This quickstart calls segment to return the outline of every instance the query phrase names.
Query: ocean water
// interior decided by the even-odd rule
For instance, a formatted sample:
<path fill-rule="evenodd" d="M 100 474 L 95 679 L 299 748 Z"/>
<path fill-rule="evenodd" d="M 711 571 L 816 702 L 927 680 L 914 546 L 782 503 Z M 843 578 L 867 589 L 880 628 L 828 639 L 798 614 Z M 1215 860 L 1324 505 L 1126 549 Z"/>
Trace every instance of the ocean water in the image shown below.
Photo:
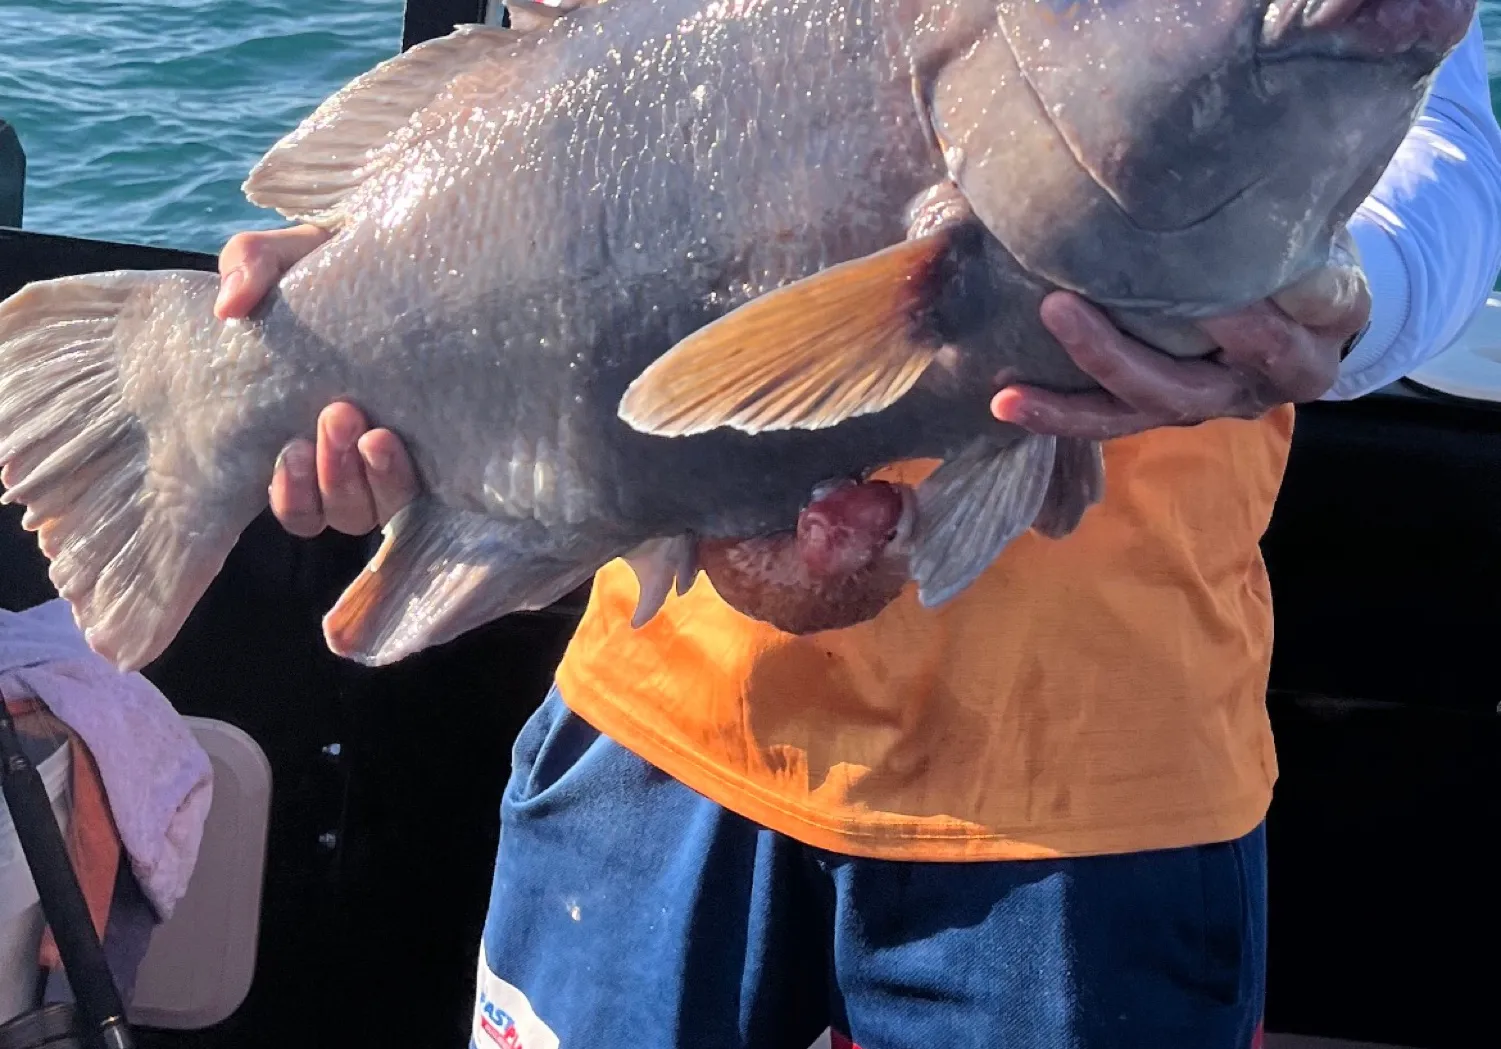
<path fill-rule="evenodd" d="M 215 252 L 235 230 L 280 225 L 281 217 L 246 203 L 239 187 L 255 161 L 331 92 L 399 49 L 403 0 L 0 0 L 0 116 L 16 127 L 28 160 L 24 225 L 29 229 Z"/>
<path fill-rule="evenodd" d="M 252 163 L 333 90 L 399 49 L 402 0 L 0 0 L 0 116 L 16 127 L 29 158 L 25 226 L 43 231 L 214 251 L 236 230 L 278 225 L 280 218 L 246 203 L 239 188 Z M 1501 0 L 1482 0 L 1493 96 L 1501 105 Z"/>

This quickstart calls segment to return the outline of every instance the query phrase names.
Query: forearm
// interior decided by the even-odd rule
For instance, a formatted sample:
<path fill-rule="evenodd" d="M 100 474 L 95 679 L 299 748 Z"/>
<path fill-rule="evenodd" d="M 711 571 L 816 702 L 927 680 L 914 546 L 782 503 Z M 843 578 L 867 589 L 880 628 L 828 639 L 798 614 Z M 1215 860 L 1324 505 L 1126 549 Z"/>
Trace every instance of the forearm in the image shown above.
<path fill-rule="evenodd" d="M 1352 399 L 1396 380 L 1450 346 L 1486 300 L 1501 265 L 1501 133 L 1490 103 L 1483 46 L 1477 21 L 1469 35 L 1442 68 L 1424 112 L 1379 183 L 1350 224 L 1370 282 L 1372 298 L 1371 323 L 1343 363 L 1338 381 L 1325 399 Z"/>

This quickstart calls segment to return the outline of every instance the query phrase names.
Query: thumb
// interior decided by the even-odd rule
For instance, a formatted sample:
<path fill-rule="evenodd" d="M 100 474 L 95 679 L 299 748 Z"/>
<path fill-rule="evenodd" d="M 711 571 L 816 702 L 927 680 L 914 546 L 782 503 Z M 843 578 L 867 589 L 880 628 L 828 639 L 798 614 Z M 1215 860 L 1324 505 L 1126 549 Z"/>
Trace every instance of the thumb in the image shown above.
<path fill-rule="evenodd" d="M 1271 300 L 1295 322 L 1312 330 L 1347 335 L 1360 330 L 1369 318 L 1370 292 L 1354 241 L 1344 230 L 1332 245 L 1329 261 L 1313 273 L 1273 295 Z"/>

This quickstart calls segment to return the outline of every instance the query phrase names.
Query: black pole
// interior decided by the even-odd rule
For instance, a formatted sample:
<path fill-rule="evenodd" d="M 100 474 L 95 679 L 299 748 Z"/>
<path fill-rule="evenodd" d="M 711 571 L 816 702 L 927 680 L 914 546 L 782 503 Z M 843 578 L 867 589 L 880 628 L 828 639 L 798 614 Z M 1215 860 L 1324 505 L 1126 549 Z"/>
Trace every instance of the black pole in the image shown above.
<path fill-rule="evenodd" d="M 125 1018 L 125 1011 L 102 950 L 41 777 L 24 754 L 10 714 L 0 700 L 0 781 L 17 835 L 40 897 L 42 910 L 53 933 L 85 1029 L 106 1049 L 133 1049 L 134 1042 Z"/>
<path fill-rule="evenodd" d="M 26 166 L 25 155 L 16 132 L 4 119 L 0 119 L 0 226 L 21 227 L 22 219 Z"/>
<path fill-rule="evenodd" d="M 485 19 L 490 3 L 485 0 L 406 0 L 401 47 L 403 51 L 427 40 L 447 35 L 458 25 L 480 23 Z"/>

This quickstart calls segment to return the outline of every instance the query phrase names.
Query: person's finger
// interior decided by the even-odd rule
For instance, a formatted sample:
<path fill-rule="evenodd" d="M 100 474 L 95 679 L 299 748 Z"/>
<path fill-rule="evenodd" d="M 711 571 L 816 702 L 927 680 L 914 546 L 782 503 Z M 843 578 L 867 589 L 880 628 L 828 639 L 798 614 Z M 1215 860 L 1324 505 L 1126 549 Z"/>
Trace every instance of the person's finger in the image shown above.
<path fill-rule="evenodd" d="M 1340 348 L 1345 336 L 1322 336 L 1295 321 L 1270 301 L 1255 304 L 1233 314 L 1201 321 L 1199 326 L 1219 345 L 1221 359 L 1234 368 L 1259 378 L 1265 398 L 1274 403 L 1306 403 L 1323 395 L 1336 382 Z"/>
<path fill-rule="evenodd" d="M 1099 440 L 1139 431 L 1157 424 L 1155 420 L 1104 391 L 1063 394 L 1026 386 L 1012 386 L 1001 391 L 992 399 L 992 412 L 1000 421 L 1014 424 L 1038 434 Z"/>
<path fill-rule="evenodd" d="M 304 439 L 299 439 L 288 443 L 278 459 L 269 491 L 271 511 L 283 527 L 292 534 L 304 538 L 310 538 L 322 532 L 326 524 L 323 513 L 317 482 L 314 444 Z"/>
<path fill-rule="evenodd" d="M 1194 425 L 1204 420 L 1199 418 L 1166 422 L 1159 416 L 1136 409 L 1105 391 L 1063 393 L 1025 386 L 1013 386 L 1001 391 L 992 400 L 992 412 L 1000 421 L 1014 424 L 1038 434 L 1102 441 L 1168 425 Z M 1269 407 L 1247 394 L 1214 417 L 1253 418 L 1264 413 Z"/>
<path fill-rule="evenodd" d="M 1072 293 L 1054 292 L 1042 302 L 1042 321 L 1077 366 L 1128 408 L 1165 424 L 1188 422 L 1229 413 L 1243 398 L 1243 378 L 1216 361 L 1179 359 L 1151 348 L 1118 330 L 1103 314 Z M 1093 402 L 1079 401 L 1081 407 Z"/>
<path fill-rule="evenodd" d="M 358 439 L 357 448 L 363 462 L 379 526 L 383 527 L 397 513 L 417 497 L 418 489 L 415 469 L 399 437 L 389 429 L 375 429 L 367 432 Z"/>
<path fill-rule="evenodd" d="M 1370 292 L 1364 273 L 1356 266 L 1335 266 L 1331 265 L 1273 295 L 1271 301 L 1294 321 L 1314 331 L 1327 332 L 1345 340 L 1365 326 L 1370 310 Z"/>
<path fill-rule="evenodd" d="M 330 233 L 312 225 L 300 225 L 277 230 L 244 232 L 236 235 L 227 242 L 219 257 L 220 289 L 214 308 L 215 316 L 222 320 L 246 317 L 294 264 L 328 239 Z"/>
<path fill-rule="evenodd" d="M 356 445 L 367 425 L 362 413 L 353 405 L 341 402 L 325 407 L 319 418 L 316 462 L 321 501 L 328 526 L 349 535 L 363 535 L 375 529 L 378 523 L 374 497 L 365 474 L 365 466 Z"/>

